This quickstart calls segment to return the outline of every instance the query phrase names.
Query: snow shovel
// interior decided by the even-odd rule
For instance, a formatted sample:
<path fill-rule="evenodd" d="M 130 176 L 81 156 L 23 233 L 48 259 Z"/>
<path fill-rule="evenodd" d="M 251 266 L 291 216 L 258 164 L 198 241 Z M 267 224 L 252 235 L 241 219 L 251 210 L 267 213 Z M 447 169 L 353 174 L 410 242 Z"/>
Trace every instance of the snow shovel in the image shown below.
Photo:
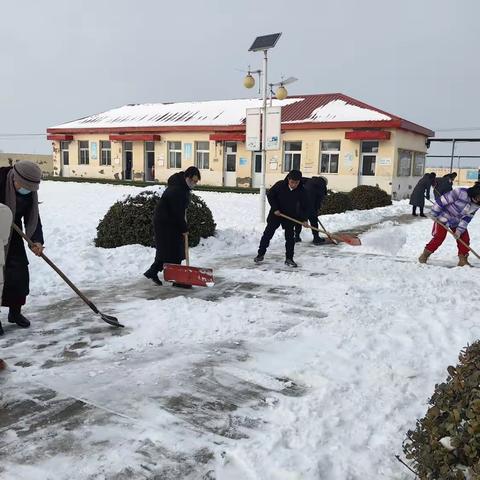
<path fill-rule="evenodd" d="M 209 268 L 192 267 L 189 263 L 189 255 L 188 234 L 184 234 L 184 244 L 186 265 L 170 264 L 164 264 L 164 280 L 172 282 L 180 286 L 190 287 L 191 286 L 202 286 L 204 287 L 213 286 L 214 283 L 213 270 Z"/>
<path fill-rule="evenodd" d="M 107 315 L 99 311 L 97 307 L 71 282 L 68 278 L 43 252 L 40 256 L 41 256 L 49 266 L 53 268 L 56 272 L 72 289 L 90 308 L 96 314 L 100 315 L 101 319 L 107 323 L 113 326 L 118 327 L 124 327 L 124 325 L 120 324 L 117 318 L 113 316 Z M 34 244 L 14 222 L 11 227 L 27 242 L 30 247 L 34 247 Z"/>
<path fill-rule="evenodd" d="M 362 244 L 359 238 L 355 236 L 347 234 L 332 234 L 324 229 L 323 231 L 308 224 L 308 228 L 312 229 L 321 233 L 325 233 L 333 242 L 334 239 L 337 243 L 339 242 L 343 242 L 348 244 L 352 246 L 358 246 Z M 281 213 L 280 212 L 280 216 L 298 224 L 305 226 L 304 223 L 298 220 Z"/>

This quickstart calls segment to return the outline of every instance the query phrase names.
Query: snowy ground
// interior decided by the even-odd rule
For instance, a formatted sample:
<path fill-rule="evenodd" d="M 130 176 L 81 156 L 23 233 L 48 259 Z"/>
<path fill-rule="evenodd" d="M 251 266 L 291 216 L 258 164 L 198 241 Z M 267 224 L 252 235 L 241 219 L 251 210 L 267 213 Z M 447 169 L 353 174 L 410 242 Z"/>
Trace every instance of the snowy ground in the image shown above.
<path fill-rule="evenodd" d="M 386 208 L 328 216 L 323 221 L 329 230 L 359 230 L 364 246 L 312 246 L 309 232 L 303 232 L 304 242 L 296 247 L 297 271 L 283 266 L 283 238 L 278 232 L 261 267 L 252 263 L 263 226 L 256 223 L 258 195 L 199 192 L 213 211 L 218 233 L 190 252 L 192 265 L 213 267 L 217 278 L 216 287 L 187 291 L 155 286 L 141 276 L 153 257 L 153 250 L 137 245 L 108 250 L 94 248 L 95 226 L 115 200 L 141 189 L 125 186 L 45 182 L 41 188 L 41 211 L 46 235 L 46 252 L 104 312 L 116 315 L 127 328 L 118 331 L 101 322 L 40 259 L 31 258 L 31 293 L 26 310 L 33 323 L 28 332 L 6 324 L 1 353 L 10 366 L 0 377 L 0 476 L 1 480 L 126 479 L 308 480 L 319 479 L 407 479 L 413 477 L 396 459 L 406 432 L 424 413 L 435 383 L 446 378 L 446 366 L 455 362 L 460 348 L 480 337 L 477 315 L 478 304 L 471 294 L 480 287 L 480 269 L 444 268 L 456 265 L 456 252 L 451 238 L 432 258 L 431 265 L 419 265 L 416 261 L 430 235 L 431 221 L 408 217 L 409 205 L 403 201 Z M 474 247 L 480 236 L 480 220 L 474 219 L 470 229 Z"/>

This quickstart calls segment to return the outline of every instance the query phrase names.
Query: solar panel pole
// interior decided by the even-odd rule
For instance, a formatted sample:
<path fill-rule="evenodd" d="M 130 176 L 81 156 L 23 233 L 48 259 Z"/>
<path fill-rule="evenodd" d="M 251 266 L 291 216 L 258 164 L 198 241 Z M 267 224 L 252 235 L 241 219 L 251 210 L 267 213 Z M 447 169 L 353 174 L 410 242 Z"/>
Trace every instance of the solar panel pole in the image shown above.
<path fill-rule="evenodd" d="M 266 178 L 266 130 L 267 88 L 268 84 L 267 73 L 268 60 L 267 55 L 267 50 L 264 50 L 263 71 L 263 97 L 262 120 L 262 168 L 261 176 L 260 197 L 260 220 L 263 224 L 265 221 L 266 199 L 266 184 L 265 186 Z"/>

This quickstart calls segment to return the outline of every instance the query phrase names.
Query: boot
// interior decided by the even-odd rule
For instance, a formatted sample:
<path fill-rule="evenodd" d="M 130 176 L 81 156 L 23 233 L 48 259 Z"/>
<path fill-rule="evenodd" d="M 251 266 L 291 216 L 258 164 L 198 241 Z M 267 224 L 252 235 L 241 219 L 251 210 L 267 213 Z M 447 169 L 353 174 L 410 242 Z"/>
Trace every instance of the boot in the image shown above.
<path fill-rule="evenodd" d="M 1 323 L 0 321 L 0 336 L 4 335 L 4 331 Z"/>
<path fill-rule="evenodd" d="M 468 261 L 468 256 L 466 255 L 458 255 L 459 259 L 457 266 L 463 267 L 464 266 L 468 266 L 472 267 L 472 266 Z"/>
<path fill-rule="evenodd" d="M 295 244 L 296 243 L 302 242 L 302 240 L 299 234 L 296 234 L 294 240 L 295 240 Z"/>
<path fill-rule="evenodd" d="M 145 272 L 144 271 L 144 276 L 149 279 L 153 281 L 156 285 L 162 286 L 162 283 L 158 276 L 158 273 L 156 273 L 152 272 L 150 269 Z"/>
<path fill-rule="evenodd" d="M 30 327 L 30 322 L 26 317 L 21 314 L 20 308 L 10 308 L 8 316 L 8 322 L 10 323 L 14 323 L 21 327 L 22 328 L 26 328 Z"/>
<path fill-rule="evenodd" d="M 298 267 L 297 263 L 292 259 L 287 258 L 285 261 L 285 265 L 292 267 Z"/>
<path fill-rule="evenodd" d="M 311 242 L 315 245 L 323 245 L 321 244 L 325 243 L 325 239 L 323 238 L 318 237 L 314 237 L 313 242 Z"/>
<path fill-rule="evenodd" d="M 429 256 L 433 253 L 426 249 L 424 249 L 423 253 L 419 256 L 418 261 L 423 264 L 427 263 Z"/>

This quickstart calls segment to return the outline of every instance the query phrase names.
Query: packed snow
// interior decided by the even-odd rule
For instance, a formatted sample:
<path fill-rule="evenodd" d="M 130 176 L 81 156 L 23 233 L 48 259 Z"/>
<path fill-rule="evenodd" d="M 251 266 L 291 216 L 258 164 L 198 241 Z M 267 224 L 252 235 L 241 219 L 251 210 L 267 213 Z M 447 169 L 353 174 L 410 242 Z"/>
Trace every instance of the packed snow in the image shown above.
<path fill-rule="evenodd" d="M 41 389 L 56 392 L 59 399 L 77 399 L 88 411 L 88 420 L 73 429 L 25 420 L 24 431 L 12 427 L 0 429 L 1 480 L 140 478 L 174 478 L 231 480 L 410 479 L 413 475 L 395 459 L 407 432 L 423 414 L 435 385 L 446 377 L 446 366 L 455 364 L 461 348 L 479 338 L 478 306 L 473 294 L 480 286 L 480 268 L 453 268 L 457 261 L 455 244 L 449 237 L 427 265 L 419 265 L 416 260 L 430 237 L 431 220 L 407 217 L 411 208 L 405 200 L 383 208 L 324 216 L 323 223 L 331 231 L 359 231 L 363 246 L 313 246 L 310 232 L 302 231 L 303 242 L 296 245 L 297 270 L 284 267 L 284 236 L 278 231 L 261 266 L 252 264 L 264 226 L 257 221 L 259 195 L 198 192 L 213 212 L 218 232 L 190 251 L 190 265 L 214 268 L 216 280 L 213 287 L 181 292 L 169 286 L 157 287 L 141 276 L 154 258 L 154 249 L 135 245 L 103 250 L 93 245 L 97 224 L 115 201 L 143 190 L 135 187 L 80 183 L 43 182 L 40 191 L 40 208 L 46 241 L 46 254 L 106 313 L 117 316 L 126 328 L 119 332 L 100 321 L 41 259 L 31 256 L 31 294 L 24 312 L 33 320 L 30 331 L 13 328 L 2 318 L 7 334 L 0 341 L 9 367 L 0 377 L 0 406 L 5 412 L 16 401 L 31 399 Z M 469 226 L 473 248 L 480 242 L 480 218 L 475 218 Z M 49 402 L 43 398 L 36 404 L 42 408 Z"/>

